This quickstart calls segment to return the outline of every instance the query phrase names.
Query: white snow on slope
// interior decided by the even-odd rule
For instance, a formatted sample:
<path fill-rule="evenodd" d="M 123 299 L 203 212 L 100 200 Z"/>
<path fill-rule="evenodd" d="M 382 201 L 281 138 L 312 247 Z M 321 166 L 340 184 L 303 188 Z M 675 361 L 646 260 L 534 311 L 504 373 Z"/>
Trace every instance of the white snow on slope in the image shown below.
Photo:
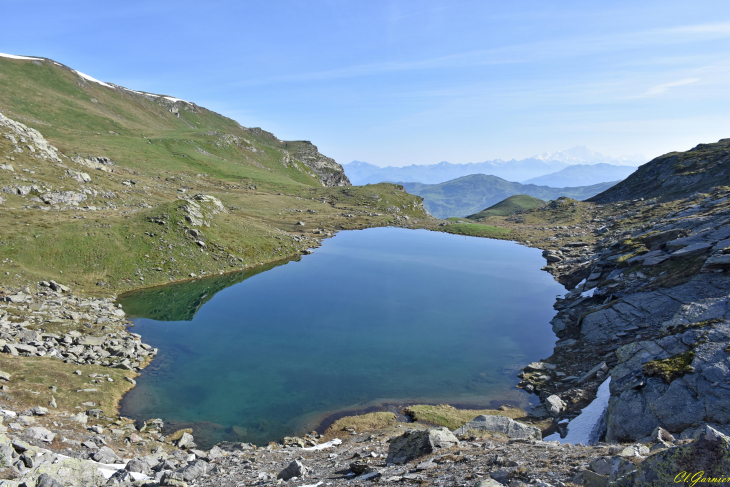
<path fill-rule="evenodd" d="M 103 466 L 98 468 L 98 470 L 102 475 L 105 479 L 109 479 L 114 473 L 125 468 L 126 464 L 99 464 Z M 152 478 L 142 473 L 133 472 L 130 473 L 134 480 L 149 480 Z M 111 467 L 109 468 L 103 468 L 105 467 Z"/>
<path fill-rule="evenodd" d="M 123 89 L 130 92 L 142 95 L 149 96 L 149 94 L 143 92 L 132 90 L 124 87 L 120 87 Z"/>
<path fill-rule="evenodd" d="M 327 448 L 333 447 L 341 444 L 342 442 L 343 441 L 338 438 L 336 438 L 332 440 L 325 443 L 314 446 L 315 447 L 302 448 L 302 450 L 309 451 L 318 451 Z"/>
<path fill-rule="evenodd" d="M 141 92 L 122 87 L 121 88 L 131 92 L 149 97 L 157 98 L 161 97 L 174 102 L 181 102 L 191 104 L 191 103 L 181 99 L 167 96 L 155 95 L 148 93 Z M 115 89 L 115 87 L 94 78 L 86 74 L 76 70 L 72 70 L 85 80 L 93 82 L 111 89 Z M 31 57 L 0 53 L 0 57 L 19 60 L 44 60 L 43 58 Z M 51 61 L 56 65 L 63 66 L 55 61 Z"/>
<path fill-rule="evenodd" d="M 93 82 L 97 83 L 101 85 L 110 88 L 114 89 L 113 88 L 112 86 L 106 83 L 100 81 L 94 78 L 79 71 L 74 70 L 78 75 L 87 80 Z"/>
<path fill-rule="evenodd" d="M 543 441 L 558 441 L 561 443 L 592 445 L 598 442 L 603 429 L 604 422 L 610 396 L 610 376 L 599 387 L 596 398 L 585 408 L 581 411 L 580 415 L 571 421 L 568 425 L 567 434 L 565 438 L 561 438 L 558 432 L 544 438 Z"/>
<path fill-rule="evenodd" d="M 3 57 L 11 59 L 22 60 L 42 60 L 42 58 L 32 57 L 14 55 L 10 54 L 0 53 L 0 57 Z"/>
<path fill-rule="evenodd" d="M 162 97 L 164 98 L 174 102 L 177 102 L 190 103 L 184 100 L 167 96 Z"/>

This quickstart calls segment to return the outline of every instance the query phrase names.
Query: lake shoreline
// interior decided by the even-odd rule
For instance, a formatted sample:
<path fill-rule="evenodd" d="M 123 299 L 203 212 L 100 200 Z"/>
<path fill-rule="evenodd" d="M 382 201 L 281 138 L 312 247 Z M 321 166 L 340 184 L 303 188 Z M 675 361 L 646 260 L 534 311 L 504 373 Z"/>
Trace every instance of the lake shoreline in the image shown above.
<path fill-rule="evenodd" d="M 216 276 L 186 284 L 153 289 L 119 300 L 131 317 L 142 315 L 134 329 L 157 348 L 170 349 L 161 368 L 143 373 L 144 389 L 137 386 L 124 410 L 134 418 L 168 417 L 185 424 L 205 421 L 249 430 L 260 422 L 274 423 L 270 438 L 259 430 L 247 440 L 258 444 L 300 431 L 298 423 L 309 429 L 319 428 L 330 416 L 383 404 L 465 403 L 481 408 L 493 403 L 529 404 L 515 388 L 518 368 L 551 352 L 555 337 L 545 325 L 552 316 L 553 295 L 563 287 L 540 270 L 540 252 L 507 241 L 460 238 L 431 231 L 379 228 L 361 232 L 340 232 L 340 238 L 301 262 L 279 267 L 264 267 L 268 272 L 224 280 Z M 516 309 L 507 304 L 522 296 L 526 287 L 534 294 L 531 305 Z M 428 307 L 417 305 L 421 295 L 434 295 Z M 275 294 L 283 303 L 273 310 L 268 300 Z M 192 392 L 196 395 L 189 410 L 181 406 Z M 333 378 L 332 363 L 342 372 Z M 258 413 L 270 409 L 287 413 Z M 371 357 L 383 357 L 375 364 Z M 234 371 L 243 371 L 227 378 Z"/>

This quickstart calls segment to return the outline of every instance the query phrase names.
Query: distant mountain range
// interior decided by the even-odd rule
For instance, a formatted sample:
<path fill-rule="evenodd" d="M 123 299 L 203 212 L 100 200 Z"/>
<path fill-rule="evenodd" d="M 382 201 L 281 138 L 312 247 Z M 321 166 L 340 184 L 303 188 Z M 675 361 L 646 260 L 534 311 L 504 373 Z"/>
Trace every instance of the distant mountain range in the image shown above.
<path fill-rule="evenodd" d="M 616 184 L 618 181 L 597 184 L 589 186 L 558 188 L 511 182 L 495 176 L 480 174 L 474 174 L 438 184 L 426 184 L 414 182 L 401 183 L 409 193 L 424 197 L 424 205 L 431 214 L 439 218 L 458 217 L 463 217 L 477 213 L 513 195 L 522 194 L 545 200 L 552 200 L 562 196 L 583 200 L 596 195 Z"/>
<path fill-rule="evenodd" d="M 495 160 L 475 163 L 453 164 L 446 161 L 431 165 L 414 165 L 402 167 L 389 166 L 382 168 L 366 162 L 356 161 L 343 165 L 346 175 L 354 185 L 374 184 L 380 182 L 408 181 L 429 184 L 436 184 L 473 174 L 482 174 L 493 175 L 511 181 L 525 181 L 557 172 L 576 164 L 592 166 L 599 164 L 635 167 L 644 162 L 643 156 L 625 156 L 613 158 L 591 151 L 583 145 L 566 150 L 544 154 L 521 160 Z M 624 179 L 625 175 L 612 178 L 612 180 Z M 606 170 L 599 170 L 595 174 L 604 174 Z M 586 178 L 590 170 L 585 169 Z M 608 181 L 604 178 L 601 182 Z"/>
<path fill-rule="evenodd" d="M 522 182 L 525 184 L 546 185 L 544 186 L 559 187 L 586 186 L 609 181 L 614 181 L 623 180 L 631 174 L 636 171 L 637 167 L 625 166 L 620 166 L 604 163 L 599 163 L 594 165 L 590 165 L 578 164 L 569 166 L 557 172 L 529 179 Z"/>

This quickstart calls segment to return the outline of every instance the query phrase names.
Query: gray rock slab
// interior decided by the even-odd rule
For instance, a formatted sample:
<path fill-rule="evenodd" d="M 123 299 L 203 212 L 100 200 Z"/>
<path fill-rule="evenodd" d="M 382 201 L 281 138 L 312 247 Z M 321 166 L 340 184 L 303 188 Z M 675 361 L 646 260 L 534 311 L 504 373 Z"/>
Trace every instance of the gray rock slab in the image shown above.
<path fill-rule="evenodd" d="M 538 428 L 514 421 L 513 419 L 505 416 L 489 415 L 480 415 L 453 432 L 457 435 L 465 434 L 470 430 L 477 430 L 504 434 L 511 439 L 524 439 L 541 440 L 542 436 L 541 432 Z"/>
<path fill-rule="evenodd" d="M 415 430 L 407 431 L 402 435 L 391 438 L 386 463 L 403 464 L 411 461 L 421 456 L 429 454 L 439 450 L 446 449 L 459 444 L 458 438 L 446 428 L 434 428 L 426 430 Z"/>

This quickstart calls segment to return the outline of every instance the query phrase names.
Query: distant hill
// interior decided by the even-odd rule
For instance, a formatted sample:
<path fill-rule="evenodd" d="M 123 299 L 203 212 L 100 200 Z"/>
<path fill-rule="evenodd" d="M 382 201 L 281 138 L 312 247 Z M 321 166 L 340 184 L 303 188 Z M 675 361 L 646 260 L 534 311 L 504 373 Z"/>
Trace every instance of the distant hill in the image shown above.
<path fill-rule="evenodd" d="M 620 166 L 604 163 L 597 163 L 599 164 L 589 165 L 581 164 L 569 166 L 557 172 L 529 179 L 523 182 L 523 184 L 529 184 L 544 185 L 554 187 L 560 187 L 583 186 L 598 184 L 603 182 L 623 180 L 635 171 L 636 167 L 626 166 Z"/>
<path fill-rule="evenodd" d="M 527 195 L 521 194 L 509 197 L 492 206 L 472 215 L 467 216 L 468 219 L 477 220 L 493 216 L 509 216 L 521 210 L 537 208 L 544 205 L 546 201 Z"/>
<path fill-rule="evenodd" d="M 343 165 L 345 172 L 352 184 L 358 185 L 373 184 L 381 182 L 406 181 L 417 182 L 427 184 L 436 184 L 472 174 L 480 174 L 493 175 L 511 181 L 525 181 L 529 179 L 557 172 L 576 164 L 587 165 L 604 164 L 634 167 L 646 160 L 641 155 L 613 158 L 591 151 L 583 145 L 565 150 L 552 153 L 547 153 L 518 161 L 514 159 L 507 161 L 499 159 L 475 163 L 453 164 L 446 161 L 431 165 L 413 165 L 402 167 L 380 167 L 366 162 L 356 161 Z M 563 186 L 571 186 L 593 184 L 606 181 L 605 180 L 586 183 L 566 184 Z M 610 180 L 621 180 L 627 175 L 618 176 Z"/>
<path fill-rule="evenodd" d="M 663 201 L 684 198 L 698 192 L 704 192 L 716 186 L 730 186 L 730 138 L 721 140 L 716 143 L 701 144 L 686 152 L 672 152 L 656 158 L 642 166 L 628 178 L 605 191 L 589 199 L 590 202 L 607 203 L 642 198 L 657 198 Z"/>
<path fill-rule="evenodd" d="M 555 188 L 507 181 L 495 176 L 480 174 L 474 174 L 442 183 L 433 185 L 409 182 L 401 183 L 409 193 L 418 195 L 424 198 L 424 205 L 431 214 L 439 218 L 456 217 L 462 217 L 476 213 L 514 195 L 523 194 L 546 200 L 550 200 L 565 196 L 580 200 L 589 198 L 607 189 L 617 182 L 602 183 L 595 185 L 580 187 Z"/>

